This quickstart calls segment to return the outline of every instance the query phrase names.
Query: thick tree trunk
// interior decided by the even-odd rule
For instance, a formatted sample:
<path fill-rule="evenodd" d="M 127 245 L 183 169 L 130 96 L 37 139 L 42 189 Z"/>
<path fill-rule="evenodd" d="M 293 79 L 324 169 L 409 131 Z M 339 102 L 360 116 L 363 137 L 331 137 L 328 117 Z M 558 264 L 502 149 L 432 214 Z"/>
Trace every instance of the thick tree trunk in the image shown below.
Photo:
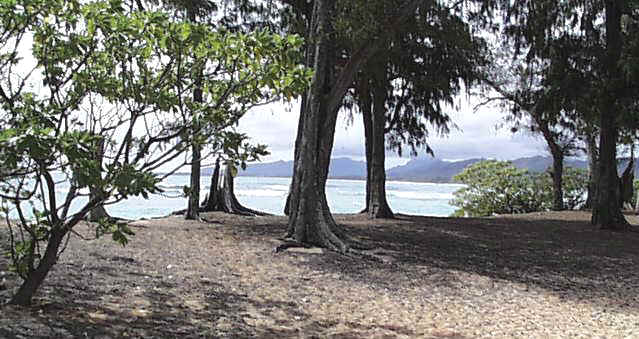
<path fill-rule="evenodd" d="M 586 139 L 586 143 L 589 163 L 589 178 L 587 198 L 584 208 L 588 209 L 592 209 L 596 205 L 597 193 L 597 187 L 599 179 L 598 148 L 596 141 L 596 137 L 593 135 L 588 135 Z"/>
<path fill-rule="evenodd" d="M 620 0 L 605 0 L 606 42 L 605 69 L 607 73 L 605 77 L 601 100 L 600 117 L 600 153 L 599 166 L 600 176 L 597 189 L 598 193 L 597 203 L 593 209 L 591 222 L 603 229 L 620 230 L 628 228 L 628 223 L 622 213 L 616 193 L 619 183 L 616 162 L 616 145 L 618 134 L 617 120 L 618 110 L 617 93 L 619 93 L 619 86 L 623 86 L 618 63 L 620 56 L 622 44 L 621 37 L 621 10 L 624 2 Z"/>
<path fill-rule="evenodd" d="M 342 252 L 347 251 L 347 243 L 338 235 L 340 231 L 331 215 L 326 201 L 325 186 L 336 123 L 337 109 L 328 110 L 326 94 L 330 92 L 333 68 L 332 59 L 328 52 L 332 49 L 330 42 L 330 17 L 335 4 L 335 0 L 319 0 L 314 3 L 311 40 L 314 44 L 314 75 L 307 99 L 307 104 L 300 117 L 300 127 L 298 144 L 299 148 L 296 152 L 293 183 L 291 187 L 289 210 L 289 226 L 287 238 L 292 238 L 295 242 L 323 247 Z"/>
<path fill-rule="evenodd" d="M 30 272 L 19 288 L 17 292 L 11 299 L 9 303 L 12 304 L 25 306 L 30 304 L 36 292 L 57 260 L 59 249 L 66 233 L 61 227 L 56 227 L 52 232 L 47 245 L 44 255 L 34 270 Z"/>
<path fill-rule="evenodd" d="M 212 176 L 211 185 L 207 198 L 200 209 L 200 212 L 212 212 L 216 211 L 247 216 L 269 215 L 266 213 L 254 210 L 244 207 L 237 199 L 234 192 L 234 178 L 227 165 L 224 171 L 220 171 L 219 158 Z M 222 173 L 222 177 L 220 177 L 220 173 Z"/>
<path fill-rule="evenodd" d="M 381 67 L 377 67 L 378 71 L 374 80 L 372 127 L 372 148 L 371 161 L 369 175 L 367 179 L 367 185 L 370 189 L 368 204 L 368 214 L 369 218 L 393 218 L 393 213 L 388 205 L 386 197 L 385 184 L 386 179 L 385 170 L 385 140 L 386 110 L 387 88 L 386 90 L 387 80 L 385 74 L 385 69 L 382 64 Z"/>

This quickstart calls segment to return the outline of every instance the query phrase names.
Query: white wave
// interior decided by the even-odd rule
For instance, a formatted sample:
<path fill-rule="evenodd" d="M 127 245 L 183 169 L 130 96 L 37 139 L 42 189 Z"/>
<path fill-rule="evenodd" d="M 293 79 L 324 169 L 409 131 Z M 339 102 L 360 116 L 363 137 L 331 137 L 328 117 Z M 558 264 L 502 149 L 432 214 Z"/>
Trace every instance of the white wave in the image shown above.
<path fill-rule="evenodd" d="M 390 195 L 399 198 L 413 200 L 450 200 L 454 197 L 452 193 L 423 192 L 405 191 L 394 191 L 393 190 L 386 192 Z"/>
<path fill-rule="evenodd" d="M 284 197 L 287 195 L 288 191 L 275 190 L 261 189 L 249 189 L 247 190 L 236 190 L 236 192 L 235 192 L 237 196 L 256 197 Z"/>
<path fill-rule="evenodd" d="M 158 187 L 164 190 L 183 190 L 183 187 L 186 185 L 158 185 Z"/>
<path fill-rule="evenodd" d="M 277 191 L 283 191 L 288 192 L 289 190 L 289 186 L 287 185 L 266 185 L 265 188 L 266 189 Z"/>

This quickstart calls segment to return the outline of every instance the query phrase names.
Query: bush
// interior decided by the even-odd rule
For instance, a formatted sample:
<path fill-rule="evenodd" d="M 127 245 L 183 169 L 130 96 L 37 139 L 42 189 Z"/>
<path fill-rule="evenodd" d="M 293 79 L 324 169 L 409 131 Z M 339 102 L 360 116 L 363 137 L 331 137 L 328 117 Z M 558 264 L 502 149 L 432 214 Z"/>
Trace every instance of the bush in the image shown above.
<path fill-rule="evenodd" d="M 452 216 L 489 216 L 495 214 L 503 214 L 526 213 L 549 210 L 552 206 L 553 197 L 552 192 L 552 181 L 549 173 L 532 173 L 527 170 L 517 168 L 510 162 L 490 160 L 476 163 L 468 167 L 461 173 L 453 178 L 457 181 L 468 185 L 455 193 L 451 204 L 460 208 Z M 585 170 L 566 168 L 564 176 L 564 198 L 567 208 L 572 209 L 583 203 L 587 185 L 587 175 Z"/>

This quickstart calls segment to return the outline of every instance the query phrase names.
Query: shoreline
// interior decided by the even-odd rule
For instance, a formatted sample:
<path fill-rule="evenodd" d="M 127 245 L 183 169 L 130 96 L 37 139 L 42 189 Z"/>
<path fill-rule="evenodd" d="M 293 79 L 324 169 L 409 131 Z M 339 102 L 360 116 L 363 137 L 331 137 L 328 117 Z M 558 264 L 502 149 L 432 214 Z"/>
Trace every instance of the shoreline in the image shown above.
<path fill-rule="evenodd" d="M 443 181 L 431 180 L 421 180 L 417 179 L 403 178 L 391 179 L 387 178 L 386 181 L 387 183 L 391 182 L 400 183 L 404 182 L 407 183 L 447 184 L 458 185 L 464 185 L 458 182 L 453 181 L 449 181 L 441 180 Z M 328 180 L 343 180 L 362 181 L 366 181 L 366 177 L 360 177 L 338 176 L 334 177 L 330 176 L 329 175 Z M 291 179 L 291 176 L 255 176 L 238 174 L 237 178 L 238 177 L 253 178 L 280 178 Z M 190 176 L 190 173 L 186 172 L 178 172 L 171 175 L 178 176 Z M 165 173 L 157 173 L 160 174 L 167 174 Z M 204 174 L 202 177 L 206 177 Z"/>

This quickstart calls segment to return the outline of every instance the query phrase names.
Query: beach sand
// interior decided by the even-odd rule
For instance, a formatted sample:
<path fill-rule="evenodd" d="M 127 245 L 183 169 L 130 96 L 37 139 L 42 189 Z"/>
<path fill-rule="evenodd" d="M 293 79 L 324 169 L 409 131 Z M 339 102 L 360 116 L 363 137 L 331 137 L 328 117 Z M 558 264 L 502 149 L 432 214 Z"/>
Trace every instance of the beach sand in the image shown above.
<path fill-rule="evenodd" d="M 588 223 L 589 212 L 548 212 L 523 215 L 465 219 L 401 216 L 393 220 L 371 221 L 360 215 L 336 215 L 337 222 L 345 226 L 353 237 L 374 248 L 374 257 L 349 257 L 316 249 L 295 249 L 274 253 L 286 228 L 286 217 L 241 217 L 215 213 L 205 215 L 211 223 L 186 221 L 178 217 L 136 221 L 132 228 L 136 233 L 125 248 L 106 238 L 84 242 L 74 235 L 29 309 L 5 305 L 0 310 L 0 338 L 290 338 L 439 338 L 514 337 L 525 338 L 580 337 L 639 338 L 639 233 L 615 233 L 597 230 Z M 0 279 L 6 279 L 0 298 L 7 299 L 20 281 L 7 270 L 7 257 L 0 258 Z M 91 225 L 80 225 L 77 233 L 91 235 Z M 632 224 L 639 224 L 638 217 L 628 216 Z M 0 240 L 6 246 L 6 234 Z"/>

